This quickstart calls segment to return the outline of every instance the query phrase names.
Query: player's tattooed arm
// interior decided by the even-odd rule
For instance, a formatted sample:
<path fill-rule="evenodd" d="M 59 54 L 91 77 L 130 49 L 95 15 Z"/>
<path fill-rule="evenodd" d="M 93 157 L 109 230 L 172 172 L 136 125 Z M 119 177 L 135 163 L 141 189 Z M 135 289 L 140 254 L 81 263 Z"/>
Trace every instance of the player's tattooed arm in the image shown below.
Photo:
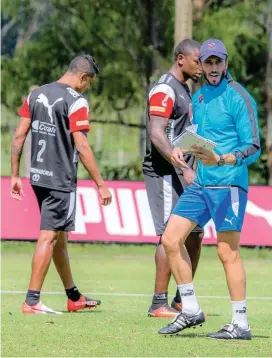
<path fill-rule="evenodd" d="M 20 159 L 22 154 L 24 143 L 28 133 L 30 129 L 30 119 L 28 118 L 22 118 L 20 123 L 16 130 L 12 140 L 11 147 L 11 175 L 12 177 L 17 176 L 19 176 Z"/>
<path fill-rule="evenodd" d="M 169 140 L 166 135 L 166 128 L 168 124 L 169 119 L 164 117 L 155 116 L 151 115 L 150 118 L 150 138 L 152 142 L 157 149 L 164 158 L 173 165 L 182 168 L 187 168 L 188 166 L 184 160 L 182 151 L 178 148 L 174 148 Z"/>
<path fill-rule="evenodd" d="M 171 163 L 171 156 L 173 148 L 173 147 L 166 135 L 165 131 L 169 120 L 168 118 L 150 115 L 150 138 L 152 142 L 160 153 L 165 157 L 165 159 Z"/>

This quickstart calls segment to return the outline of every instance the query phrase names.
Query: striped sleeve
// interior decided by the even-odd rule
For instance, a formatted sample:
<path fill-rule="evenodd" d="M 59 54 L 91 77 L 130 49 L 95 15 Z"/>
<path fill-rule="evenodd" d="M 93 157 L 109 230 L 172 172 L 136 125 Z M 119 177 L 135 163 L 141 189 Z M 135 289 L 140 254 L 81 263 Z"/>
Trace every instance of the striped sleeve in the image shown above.
<path fill-rule="evenodd" d="M 246 90 L 235 82 L 230 83 L 235 90 L 235 91 L 239 93 L 238 102 L 234 101 L 232 105 L 232 113 L 235 120 L 237 133 L 239 140 L 240 146 L 236 148 L 235 153 L 237 160 L 236 166 L 245 165 L 249 165 L 255 162 L 259 158 L 260 154 L 260 143 L 258 123 L 257 107 L 255 102 L 246 91 Z"/>
<path fill-rule="evenodd" d="M 24 100 L 23 104 L 20 109 L 19 108 L 18 114 L 20 117 L 29 118 L 31 118 L 29 103 L 30 93 L 27 98 Z"/>
<path fill-rule="evenodd" d="M 81 97 L 75 101 L 70 107 L 68 112 L 69 124 L 70 131 L 71 133 L 77 131 L 84 131 L 88 132 L 90 128 L 89 123 L 89 107 L 88 103 L 85 98 Z"/>
<path fill-rule="evenodd" d="M 174 107 L 175 101 L 175 93 L 174 91 L 169 85 L 165 84 L 159 84 L 152 88 L 149 94 L 149 111 L 150 115 L 152 115 L 169 118 L 171 115 Z"/>

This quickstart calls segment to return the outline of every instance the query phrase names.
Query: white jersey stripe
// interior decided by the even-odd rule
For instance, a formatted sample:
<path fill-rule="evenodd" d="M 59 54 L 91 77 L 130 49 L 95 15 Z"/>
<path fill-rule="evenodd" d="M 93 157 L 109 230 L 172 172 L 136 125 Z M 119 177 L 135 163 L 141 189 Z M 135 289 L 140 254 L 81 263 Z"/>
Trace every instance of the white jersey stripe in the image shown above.
<path fill-rule="evenodd" d="M 151 91 L 149 93 L 149 100 L 154 94 L 159 93 L 165 93 L 165 95 L 171 98 L 174 104 L 175 102 L 175 93 L 173 89 L 169 85 L 165 84 L 158 84 L 158 85 L 151 89 Z"/>
<path fill-rule="evenodd" d="M 170 216 L 172 208 L 172 175 L 165 175 L 163 178 L 163 195 L 164 213 L 164 222 L 165 224 L 168 220 Z"/>
<path fill-rule="evenodd" d="M 88 113 L 89 113 L 89 107 L 88 103 L 85 98 L 81 97 L 71 105 L 68 112 L 68 117 L 69 117 L 74 113 L 80 109 L 85 107 L 86 108 Z"/>

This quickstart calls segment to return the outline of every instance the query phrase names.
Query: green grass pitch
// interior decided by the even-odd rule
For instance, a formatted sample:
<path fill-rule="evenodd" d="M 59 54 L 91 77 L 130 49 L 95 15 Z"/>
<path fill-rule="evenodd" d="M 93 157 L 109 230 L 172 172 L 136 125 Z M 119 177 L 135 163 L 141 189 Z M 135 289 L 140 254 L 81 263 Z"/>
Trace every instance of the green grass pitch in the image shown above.
<path fill-rule="evenodd" d="M 147 311 L 149 307 L 154 283 L 154 246 L 83 245 L 69 244 L 71 263 L 75 281 L 81 292 L 89 292 L 98 293 L 91 297 L 102 299 L 100 308 L 79 313 L 65 313 L 61 316 L 51 315 L 33 315 L 25 316 L 20 313 L 24 293 L 7 293 L 7 291 L 25 291 L 29 281 L 31 259 L 35 244 L 28 243 L 2 242 L 2 300 L 1 304 L 2 324 L 2 357 L 9 357 L 272 357 L 272 251 L 267 249 L 261 250 L 243 248 L 241 252 L 244 259 L 247 275 L 248 314 L 253 336 L 253 341 L 216 341 L 205 337 L 207 333 L 217 330 L 231 320 L 231 307 L 229 299 L 223 297 L 228 295 L 223 269 L 217 256 L 215 247 L 203 247 L 201 259 L 195 281 L 195 287 L 201 306 L 208 317 L 204 326 L 186 330 L 177 337 L 161 337 L 156 332 L 170 321 L 166 319 L 147 318 Z M 42 291 L 49 292 L 63 292 L 63 288 L 52 263 Z M 42 294 L 42 301 L 52 309 L 66 310 L 66 296 L 59 294 Z M 175 285 L 172 278 L 169 293 L 175 293 Z M 133 294 L 127 296 L 121 294 Z"/>

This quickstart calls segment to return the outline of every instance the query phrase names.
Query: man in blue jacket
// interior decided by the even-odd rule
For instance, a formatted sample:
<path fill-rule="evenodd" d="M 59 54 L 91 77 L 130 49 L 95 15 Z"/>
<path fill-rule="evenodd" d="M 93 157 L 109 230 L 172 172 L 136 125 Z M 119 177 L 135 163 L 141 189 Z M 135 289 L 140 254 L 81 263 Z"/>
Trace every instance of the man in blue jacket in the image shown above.
<path fill-rule="evenodd" d="M 228 61 L 228 53 L 223 43 L 216 39 L 209 39 L 202 44 L 200 51 L 200 60 L 206 83 L 194 96 L 192 101 L 194 114 L 193 122 L 197 127 L 197 133 L 202 136 L 213 141 L 217 144 L 213 152 L 194 147 L 195 152 L 198 162 L 195 181 L 185 191 L 174 208 L 162 240 L 170 264 L 171 270 L 176 280 L 182 299 L 182 312 L 177 315 L 173 322 L 160 330 L 159 334 L 175 334 L 183 329 L 198 325 L 205 321 L 204 315 L 198 303 L 193 286 L 191 263 L 184 244 L 189 233 L 198 225 L 202 227 L 212 218 L 215 224 L 218 240 L 217 249 L 219 257 L 224 267 L 232 305 L 232 321 L 217 332 L 209 334 L 209 337 L 217 339 L 251 339 L 251 334 L 246 315 L 246 281 L 244 268 L 239 252 L 239 241 L 247 202 L 248 176 L 247 166 L 257 160 L 260 154 L 260 146 L 256 104 L 254 100 L 242 86 L 235 82 L 227 71 Z M 177 157 L 182 158 L 185 151 L 175 148 L 172 153 L 173 158 Z"/>

